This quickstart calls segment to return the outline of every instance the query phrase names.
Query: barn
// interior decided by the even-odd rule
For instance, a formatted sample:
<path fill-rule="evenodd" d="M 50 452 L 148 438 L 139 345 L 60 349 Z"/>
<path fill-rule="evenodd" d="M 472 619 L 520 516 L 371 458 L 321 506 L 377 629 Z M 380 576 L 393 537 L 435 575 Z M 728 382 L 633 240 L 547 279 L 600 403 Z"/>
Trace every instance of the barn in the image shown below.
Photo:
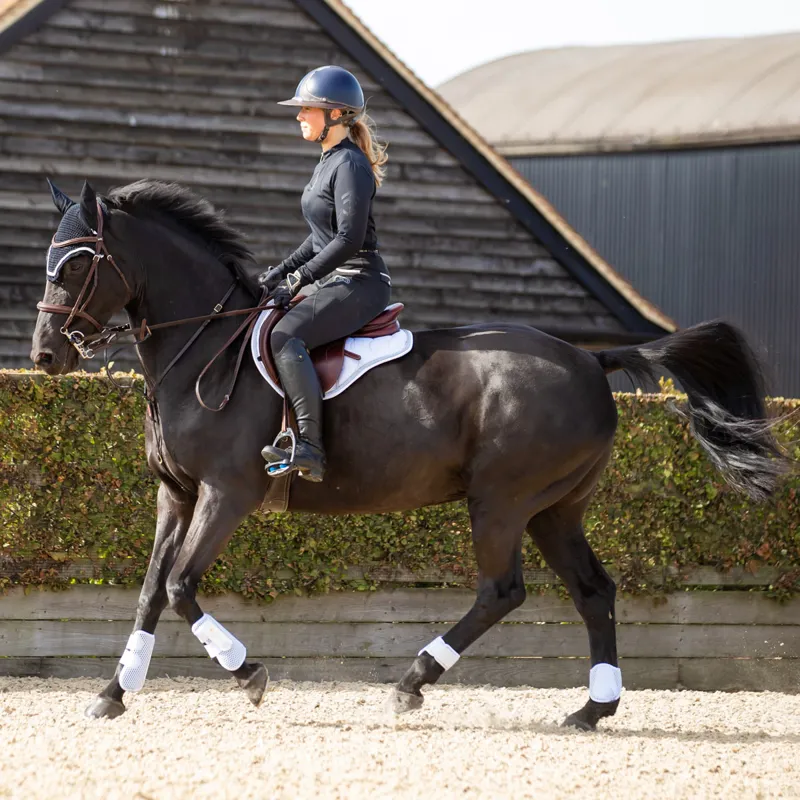
<path fill-rule="evenodd" d="M 210 198 L 247 237 L 261 264 L 276 263 L 307 235 L 298 200 L 318 157 L 318 149 L 302 140 L 292 115 L 275 102 L 291 94 L 302 74 L 318 64 L 336 63 L 354 71 L 364 84 L 370 110 L 390 144 L 390 170 L 375 206 L 380 245 L 393 276 L 395 299 L 406 303 L 405 324 L 415 329 L 483 321 L 523 322 L 585 345 L 648 340 L 674 328 L 674 323 L 621 278 L 534 190 L 433 92 L 421 83 L 339 0 L 35 0 L 5 0 L 0 11 L 0 367 L 27 367 L 35 307 L 43 291 L 45 252 L 58 221 L 44 179 L 49 175 L 70 195 L 88 178 L 100 191 L 144 177 L 180 181 Z"/>
<path fill-rule="evenodd" d="M 774 393 L 800 397 L 800 32 L 782 35 L 609 47 L 576 47 L 528 52 L 480 66 L 439 87 L 440 94 L 502 154 L 624 278 L 682 326 L 721 316 L 741 325 L 768 360 Z"/>

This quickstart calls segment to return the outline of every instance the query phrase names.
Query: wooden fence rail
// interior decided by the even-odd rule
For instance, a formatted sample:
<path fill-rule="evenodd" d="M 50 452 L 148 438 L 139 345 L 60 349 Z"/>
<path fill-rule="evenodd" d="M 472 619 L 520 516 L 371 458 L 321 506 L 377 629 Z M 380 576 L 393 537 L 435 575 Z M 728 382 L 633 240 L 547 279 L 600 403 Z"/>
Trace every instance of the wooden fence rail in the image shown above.
<path fill-rule="evenodd" d="M 469 609 L 475 594 L 460 588 L 405 588 L 401 586 L 372 592 L 342 592 L 313 597 L 285 596 L 265 605 L 231 594 L 201 598 L 202 607 L 232 629 L 247 646 L 249 657 L 266 662 L 274 679 L 392 682 L 399 678 L 421 646 L 447 629 Z M 673 593 L 661 598 L 621 598 L 617 604 L 618 638 L 625 684 L 629 688 L 800 691 L 800 599 L 782 605 L 758 592 L 693 590 Z M 77 586 L 65 591 L 15 588 L 0 598 L 0 675 L 77 676 L 111 677 L 132 628 L 139 589 L 108 586 Z M 571 602 L 548 594 L 529 597 L 524 605 L 479 640 L 445 679 L 450 682 L 512 686 L 566 687 L 587 685 L 589 664 L 587 633 Z M 159 625 L 150 676 L 197 675 L 224 678 L 228 674 L 207 658 L 186 624 L 168 610 Z"/>
<path fill-rule="evenodd" d="M 124 559 L 115 559 L 104 567 L 101 558 L 68 559 L 66 554 L 52 553 L 50 559 L 12 559 L 0 555 L 0 577 L 12 577 L 27 572 L 45 572 L 60 579 L 84 582 L 100 577 L 103 571 L 114 575 L 125 576 L 131 573 L 133 562 L 128 565 Z M 781 576 L 781 570 L 775 567 L 764 567 L 751 571 L 737 566 L 723 572 L 713 567 L 705 566 L 681 570 L 671 567 L 651 570 L 643 576 L 654 585 L 663 584 L 668 577 L 686 587 L 728 587 L 741 588 L 770 586 Z M 386 584 L 471 585 L 471 577 L 434 568 L 413 571 L 405 568 L 380 565 L 348 566 L 341 574 L 342 579 L 355 581 L 370 580 Z M 550 569 L 525 569 L 524 578 L 526 585 L 548 585 L 559 584 L 560 580 Z M 291 569 L 279 569 L 271 576 L 278 580 L 289 580 L 296 576 Z M 612 567 L 609 571 L 612 577 L 616 577 L 616 572 Z"/>

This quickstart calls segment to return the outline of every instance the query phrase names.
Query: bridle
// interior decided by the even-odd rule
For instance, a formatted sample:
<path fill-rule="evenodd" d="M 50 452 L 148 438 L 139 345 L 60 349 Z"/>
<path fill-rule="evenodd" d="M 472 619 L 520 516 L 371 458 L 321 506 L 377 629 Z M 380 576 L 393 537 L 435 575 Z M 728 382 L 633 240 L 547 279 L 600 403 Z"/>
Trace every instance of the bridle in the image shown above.
<path fill-rule="evenodd" d="M 51 244 L 52 247 L 61 248 L 85 243 L 94 244 L 95 252 L 88 273 L 78 296 L 72 307 L 41 302 L 37 303 L 37 309 L 46 313 L 67 314 L 67 320 L 60 331 L 76 349 L 81 357 L 86 359 L 94 357 L 94 351 L 87 345 L 85 333 L 77 330 L 70 332 L 69 327 L 76 317 L 87 320 L 100 334 L 107 330 L 89 314 L 86 310 L 98 286 L 99 274 L 98 265 L 104 258 L 115 270 L 125 286 L 127 296 L 123 307 L 127 305 L 133 296 L 129 283 L 109 252 L 103 239 L 104 218 L 102 205 L 98 198 L 97 209 L 98 228 L 91 236 L 79 237 L 56 243 L 54 234 Z M 91 290 L 87 293 L 91 283 Z"/>
<path fill-rule="evenodd" d="M 134 295 L 124 274 L 108 250 L 103 238 L 104 212 L 101 201 L 97 198 L 97 229 L 92 235 L 56 242 L 54 234 L 51 246 L 59 248 L 80 244 L 94 244 L 95 251 L 89 270 L 80 292 L 73 306 L 39 302 L 36 307 L 39 311 L 68 316 L 60 331 L 75 348 L 81 358 L 90 359 L 100 350 L 111 347 L 120 336 L 130 335 L 134 338 L 130 345 L 137 346 L 147 340 L 155 330 L 198 322 L 203 323 L 166 367 L 158 378 L 154 379 L 145 372 L 148 400 L 153 400 L 155 390 L 168 373 L 196 341 L 212 320 L 236 316 L 248 316 L 199 374 L 195 385 L 196 397 L 203 407 L 211 411 L 221 411 L 228 403 L 232 395 L 252 328 L 261 312 L 275 306 L 269 304 L 269 297 L 264 296 L 258 306 L 224 312 L 224 305 L 230 298 L 239 282 L 237 278 L 210 314 L 149 325 L 143 318 L 141 325 L 135 329 L 129 324 L 117 326 L 104 326 L 86 311 L 98 285 L 100 264 L 103 260 L 112 266 L 122 281 L 127 293 L 123 307 L 127 306 Z M 238 337 L 245 328 L 249 328 L 239 352 L 231 382 L 219 407 L 208 407 L 200 395 L 200 382 L 214 363 Z M 76 318 L 87 320 L 98 331 L 88 336 L 78 330 L 70 331 L 69 327 Z"/>

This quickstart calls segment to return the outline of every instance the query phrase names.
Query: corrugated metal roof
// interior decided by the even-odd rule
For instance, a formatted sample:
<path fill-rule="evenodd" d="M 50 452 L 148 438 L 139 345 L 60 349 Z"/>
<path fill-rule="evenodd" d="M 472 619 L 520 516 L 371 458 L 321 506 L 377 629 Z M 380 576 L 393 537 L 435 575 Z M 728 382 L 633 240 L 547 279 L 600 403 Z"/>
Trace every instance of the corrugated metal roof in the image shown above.
<path fill-rule="evenodd" d="M 493 145 L 506 155 L 686 146 L 800 139 L 800 32 L 735 39 L 715 39 L 604 47 L 572 47 L 528 52 L 486 63 L 447 82 L 438 89 L 445 99 Z"/>

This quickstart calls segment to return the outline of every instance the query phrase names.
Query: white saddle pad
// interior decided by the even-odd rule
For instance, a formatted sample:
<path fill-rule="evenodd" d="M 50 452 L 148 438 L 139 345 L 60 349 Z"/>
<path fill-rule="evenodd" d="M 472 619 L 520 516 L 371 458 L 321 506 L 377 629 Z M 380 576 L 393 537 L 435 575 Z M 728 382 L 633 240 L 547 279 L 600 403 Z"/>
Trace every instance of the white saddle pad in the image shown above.
<path fill-rule="evenodd" d="M 376 338 L 364 337 L 348 337 L 345 342 L 345 349 L 360 356 L 360 360 L 345 356 L 342 370 L 336 383 L 324 394 L 323 399 L 330 399 L 340 394 L 366 373 L 375 367 L 401 357 L 408 353 L 413 348 L 413 334 L 404 328 L 393 334 Z M 259 346 L 261 328 L 273 310 L 265 310 L 259 317 L 251 335 L 251 351 L 255 364 L 262 376 L 273 389 L 283 398 L 283 392 L 270 376 L 260 357 Z"/>

